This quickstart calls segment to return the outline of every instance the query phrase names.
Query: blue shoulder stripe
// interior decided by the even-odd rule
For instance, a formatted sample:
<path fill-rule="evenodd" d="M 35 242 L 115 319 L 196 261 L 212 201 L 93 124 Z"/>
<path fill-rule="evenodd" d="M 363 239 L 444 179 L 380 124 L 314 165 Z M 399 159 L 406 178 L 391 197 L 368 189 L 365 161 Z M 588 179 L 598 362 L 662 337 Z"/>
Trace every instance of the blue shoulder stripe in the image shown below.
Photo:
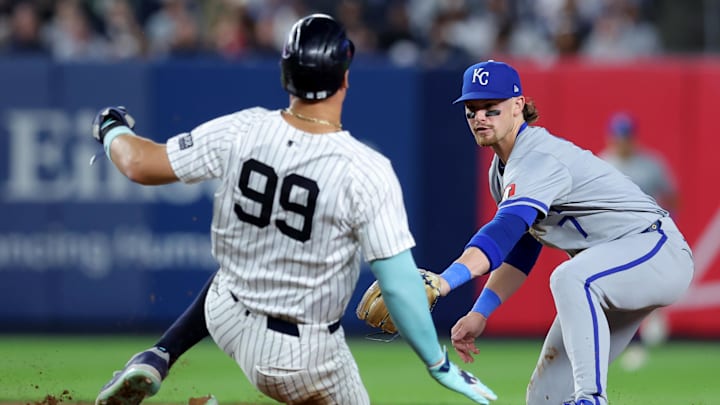
<path fill-rule="evenodd" d="M 509 206 L 520 205 L 528 205 L 533 207 L 537 209 L 543 213 L 543 215 L 546 215 L 548 211 L 549 207 L 540 201 L 530 198 L 524 197 L 520 197 L 501 202 L 498 207 L 501 208 Z"/>

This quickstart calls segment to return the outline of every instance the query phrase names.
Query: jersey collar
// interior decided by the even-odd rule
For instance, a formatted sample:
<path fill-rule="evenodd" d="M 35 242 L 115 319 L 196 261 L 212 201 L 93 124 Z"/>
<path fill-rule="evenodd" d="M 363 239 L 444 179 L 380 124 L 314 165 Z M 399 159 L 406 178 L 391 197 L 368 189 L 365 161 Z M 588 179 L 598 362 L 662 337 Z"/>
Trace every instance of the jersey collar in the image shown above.
<path fill-rule="evenodd" d="M 498 170 L 501 176 L 504 174 L 505 165 L 499 158 L 498 161 Z M 527 122 L 523 122 L 523 123 L 519 129 L 518 133 L 516 137 L 516 141 L 517 141 L 517 137 L 519 137 L 522 132 L 528 127 L 528 123 Z"/>
<path fill-rule="evenodd" d="M 528 127 L 528 123 L 527 122 L 523 122 L 523 123 L 519 129 L 517 136 L 518 136 Z"/>

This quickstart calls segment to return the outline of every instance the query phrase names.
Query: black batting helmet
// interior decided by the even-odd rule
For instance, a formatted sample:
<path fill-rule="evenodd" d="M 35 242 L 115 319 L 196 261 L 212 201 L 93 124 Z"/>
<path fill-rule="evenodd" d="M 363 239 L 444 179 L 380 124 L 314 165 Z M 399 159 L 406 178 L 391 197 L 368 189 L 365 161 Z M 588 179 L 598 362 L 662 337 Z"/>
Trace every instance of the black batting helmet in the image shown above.
<path fill-rule="evenodd" d="M 320 100 L 330 97 L 339 89 L 343 82 L 345 72 L 349 67 L 354 54 L 354 44 L 347 37 L 344 27 L 330 16 L 323 14 L 312 14 L 301 19 L 294 24 L 290 31 L 282 53 L 281 64 L 281 79 L 284 89 L 291 94 L 306 100 Z"/>

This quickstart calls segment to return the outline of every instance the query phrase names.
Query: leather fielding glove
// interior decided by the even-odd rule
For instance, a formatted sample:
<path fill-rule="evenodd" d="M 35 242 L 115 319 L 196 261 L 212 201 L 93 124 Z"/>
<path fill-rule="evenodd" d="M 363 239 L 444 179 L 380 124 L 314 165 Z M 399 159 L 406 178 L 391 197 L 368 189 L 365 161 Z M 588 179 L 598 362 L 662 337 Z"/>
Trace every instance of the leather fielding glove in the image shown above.
<path fill-rule="evenodd" d="M 378 281 L 376 281 L 368 287 L 356 308 L 356 314 L 359 319 L 364 321 L 369 325 L 373 327 L 379 328 L 384 332 L 391 334 L 397 333 L 397 329 L 391 318 L 387 307 L 384 301 Z M 424 269 L 418 269 L 423 281 L 430 311 L 434 308 L 440 296 L 440 276 L 437 274 Z"/>

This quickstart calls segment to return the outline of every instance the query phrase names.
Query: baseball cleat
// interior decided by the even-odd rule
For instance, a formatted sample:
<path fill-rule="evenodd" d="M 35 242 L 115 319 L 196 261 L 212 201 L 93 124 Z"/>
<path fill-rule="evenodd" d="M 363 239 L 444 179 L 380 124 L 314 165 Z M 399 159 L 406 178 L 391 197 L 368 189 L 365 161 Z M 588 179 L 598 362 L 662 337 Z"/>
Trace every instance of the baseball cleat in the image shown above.
<path fill-rule="evenodd" d="M 155 347 L 136 354 L 130 359 L 122 370 L 114 373 L 113 377 L 101 390 L 96 400 L 95 405 L 138 405 L 147 397 L 154 395 L 159 391 L 162 381 L 167 375 L 169 367 L 169 354 L 160 348 Z"/>

